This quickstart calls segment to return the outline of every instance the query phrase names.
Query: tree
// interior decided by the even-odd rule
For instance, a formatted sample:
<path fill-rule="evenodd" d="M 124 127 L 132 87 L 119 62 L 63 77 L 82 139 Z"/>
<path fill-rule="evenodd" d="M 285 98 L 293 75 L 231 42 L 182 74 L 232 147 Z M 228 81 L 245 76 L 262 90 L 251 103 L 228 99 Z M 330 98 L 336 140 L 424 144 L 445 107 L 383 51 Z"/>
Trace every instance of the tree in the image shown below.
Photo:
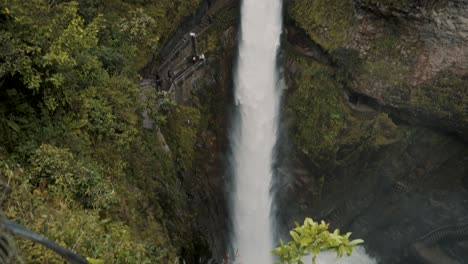
<path fill-rule="evenodd" d="M 338 257 L 342 257 L 345 251 L 349 257 L 354 250 L 355 246 L 364 242 L 362 239 L 358 239 L 350 241 L 349 238 L 353 233 L 349 232 L 344 235 L 340 235 L 340 230 L 338 229 L 331 233 L 328 229 L 329 228 L 329 224 L 322 221 L 319 223 L 314 221 L 310 218 L 306 218 L 303 225 L 301 227 L 296 221 L 296 227 L 289 232 L 293 239 L 293 240 L 286 244 L 280 239 L 280 245 L 271 252 L 280 257 L 279 263 L 285 263 L 289 264 L 294 263 L 303 264 L 302 259 L 312 253 L 313 254 L 312 263 L 316 264 L 316 259 L 321 250 L 330 250 L 336 252 Z"/>

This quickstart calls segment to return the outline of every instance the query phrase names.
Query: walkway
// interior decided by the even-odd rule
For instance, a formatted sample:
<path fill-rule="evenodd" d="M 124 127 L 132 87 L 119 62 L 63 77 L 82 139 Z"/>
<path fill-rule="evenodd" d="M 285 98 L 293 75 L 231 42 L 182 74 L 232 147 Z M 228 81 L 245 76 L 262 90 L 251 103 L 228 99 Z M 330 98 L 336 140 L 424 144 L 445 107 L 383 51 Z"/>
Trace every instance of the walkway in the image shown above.
<path fill-rule="evenodd" d="M 164 70 L 168 67 L 173 60 L 175 55 L 177 54 L 189 44 L 190 44 L 190 33 L 193 32 L 197 34 L 197 37 L 202 35 L 211 27 L 212 23 L 211 24 L 211 19 L 209 16 L 205 16 L 202 20 L 202 22 L 190 31 L 185 34 L 184 35 L 182 39 L 177 43 L 173 50 L 163 61 L 157 69 L 157 72 L 161 73 L 166 72 L 162 70 Z"/>

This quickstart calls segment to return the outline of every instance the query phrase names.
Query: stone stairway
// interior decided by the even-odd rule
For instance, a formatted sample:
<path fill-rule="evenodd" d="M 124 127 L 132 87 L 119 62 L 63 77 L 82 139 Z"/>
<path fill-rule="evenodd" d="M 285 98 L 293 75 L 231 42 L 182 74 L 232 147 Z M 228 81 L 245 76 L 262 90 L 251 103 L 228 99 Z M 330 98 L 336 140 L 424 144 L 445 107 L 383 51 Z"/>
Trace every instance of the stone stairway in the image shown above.
<path fill-rule="evenodd" d="M 150 88 L 155 88 L 156 83 L 155 79 L 151 78 L 152 79 L 143 79 L 140 83 L 140 89 L 143 90 Z"/>
<path fill-rule="evenodd" d="M 440 227 L 419 238 L 411 244 L 411 251 L 415 253 L 424 263 L 429 264 L 462 264 L 448 255 L 447 255 L 445 251 L 441 249 L 440 245 L 438 243 L 443 240 L 449 239 L 456 240 L 468 240 L 468 223 L 462 223 L 462 224 L 447 226 Z"/>
<path fill-rule="evenodd" d="M 205 16 L 200 23 L 191 30 L 183 35 L 183 36 L 177 43 L 169 54 L 169 55 L 162 59 L 160 64 L 157 69 L 157 73 L 161 75 L 163 90 L 166 90 L 166 94 L 176 101 L 176 88 L 177 84 L 202 66 L 206 62 L 203 60 L 199 60 L 195 63 L 188 62 L 184 56 L 180 56 L 178 55 L 184 51 L 188 54 L 187 48 L 191 43 L 190 32 L 196 33 L 198 37 L 207 32 L 212 25 L 212 18 L 209 16 Z M 140 83 L 141 92 L 147 89 L 156 89 L 156 82 L 155 77 L 151 78 L 145 78 Z M 154 126 L 154 122 L 148 117 L 148 110 L 144 110 L 142 114 L 143 118 L 143 126 L 151 130 Z M 165 77 L 165 72 L 172 72 L 173 75 L 171 80 Z M 144 94 L 142 99 L 144 100 Z"/>
<path fill-rule="evenodd" d="M 210 28 L 212 24 L 209 17 L 205 16 L 202 20 L 200 24 L 195 27 L 189 32 L 186 33 L 182 38 L 175 46 L 171 53 L 165 58 L 161 61 L 163 61 L 157 69 L 157 72 L 164 72 L 166 71 L 162 71 L 167 68 L 171 63 L 175 55 L 179 52 L 189 44 L 190 44 L 190 32 L 193 32 L 197 34 L 197 36 L 201 36 L 202 35 Z"/>
<path fill-rule="evenodd" d="M 427 246 L 435 245 L 438 241 L 449 238 L 454 239 L 464 238 L 464 239 L 468 240 L 468 223 L 462 223 L 464 224 L 456 225 L 446 226 L 438 228 L 425 235 L 417 240 L 418 242 L 422 242 L 423 243 Z"/>
<path fill-rule="evenodd" d="M 176 84 L 180 81 L 184 79 L 193 72 L 197 70 L 202 66 L 203 66 L 205 62 L 203 61 L 197 61 L 196 63 L 182 70 L 175 75 L 174 79 L 174 83 Z"/>
<path fill-rule="evenodd" d="M 140 83 L 140 90 L 142 91 L 141 95 L 141 99 L 142 101 L 146 100 L 144 91 L 148 89 L 154 89 L 155 87 L 155 80 L 153 79 L 143 79 Z M 154 122 L 149 118 L 147 109 L 146 109 L 142 111 L 143 121 L 143 127 L 148 129 L 152 129 L 154 125 Z"/>

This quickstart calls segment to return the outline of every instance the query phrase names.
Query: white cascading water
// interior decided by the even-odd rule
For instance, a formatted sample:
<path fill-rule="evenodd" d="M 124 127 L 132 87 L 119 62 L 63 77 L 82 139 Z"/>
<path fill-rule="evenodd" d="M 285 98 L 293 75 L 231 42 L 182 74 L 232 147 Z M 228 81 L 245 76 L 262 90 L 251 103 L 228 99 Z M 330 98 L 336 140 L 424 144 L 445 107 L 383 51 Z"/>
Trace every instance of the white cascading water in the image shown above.
<path fill-rule="evenodd" d="M 241 11 L 241 35 L 235 83 L 235 97 L 238 114 L 238 121 L 231 136 L 233 148 L 233 166 L 235 181 L 235 191 L 233 199 L 234 227 L 234 248 L 238 253 L 237 262 L 247 264 L 269 264 L 274 262 L 270 252 L 273 247 L 270 213 L 271 200 L 269 191 L 272 173 L 272 152 L 277 140 L 277 133 L 280 91 L 277 86 L 278 77 L 276 60 L 282 28 L 282 5 L 281 0 L 243 0 Z"/>

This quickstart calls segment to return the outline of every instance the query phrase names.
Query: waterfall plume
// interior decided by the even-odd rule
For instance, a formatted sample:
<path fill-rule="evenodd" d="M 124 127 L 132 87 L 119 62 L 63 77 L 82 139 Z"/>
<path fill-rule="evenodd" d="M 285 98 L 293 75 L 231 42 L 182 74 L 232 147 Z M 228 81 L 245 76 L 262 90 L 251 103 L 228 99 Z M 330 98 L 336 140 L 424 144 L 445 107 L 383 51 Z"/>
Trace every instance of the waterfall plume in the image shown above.
<path fill-rule="evenodd" d="M 270 191 L 270 185 L 272 173 L 272 152 L 277 140 L 277 133 L 280 91 L 277 86 L 278 80 L 277 62 L 276 61 L 282 27 L 282 5 L 281 0 L 244 0 L 241 9 L 241 29 L 237 67 L 235 74 L 235 97 L 237 108 L 237 117 L 231 137 L 233 156 L 231 161 L 234 174 L 233 210 L 234 230 L 233 247 L 238 253 L 238 261 L 247 264 L 266 264 L 273 263 L 273 258 L 270 252 L 273 247 L 270 213 L 271 202 Z"/>

